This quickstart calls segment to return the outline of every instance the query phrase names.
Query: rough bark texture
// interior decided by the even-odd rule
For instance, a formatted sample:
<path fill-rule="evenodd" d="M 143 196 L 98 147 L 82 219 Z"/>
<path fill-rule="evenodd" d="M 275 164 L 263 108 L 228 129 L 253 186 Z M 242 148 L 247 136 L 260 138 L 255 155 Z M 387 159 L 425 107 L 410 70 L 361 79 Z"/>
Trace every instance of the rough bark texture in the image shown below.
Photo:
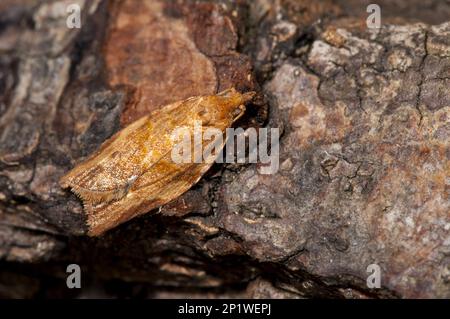
<path fill-rule="evenodd" d="M 385 297 L 450 297 L 449 116 L 450 96 L 450 5 L 448 1 L 378 1 L 382 9 L 382 29 L 366 29 L 366 1 L 149 1 L 2 1 L 0 13 L 0 297 L 223 297 L 290 298 L 321 297 L 350 298 Z M 78 198 L 58 186 L 58 179 L 119 129 L 154 108 L 193 95 L 213 93 L 233 86 L 242 91 L 255 90 L 259 93 L 239 126 L 278 127 L 281 131 L 279 172 L 272 175 L 260 175 L 257 165 L 217 165 L 189 192 L 160 210 L 131 221 L 98 238 L 87 238 L 84 212 Z M 83 270 L 83 289 L 75 291 L 65 288 L 66 265 L 77 262 Z M 78 2 L 82 9 L 82 29 L 66 28 L 66 5 Z M 366 285 L 367 265 L 375 263 L 381 266 L 382 289 L 369 289 Z"/>

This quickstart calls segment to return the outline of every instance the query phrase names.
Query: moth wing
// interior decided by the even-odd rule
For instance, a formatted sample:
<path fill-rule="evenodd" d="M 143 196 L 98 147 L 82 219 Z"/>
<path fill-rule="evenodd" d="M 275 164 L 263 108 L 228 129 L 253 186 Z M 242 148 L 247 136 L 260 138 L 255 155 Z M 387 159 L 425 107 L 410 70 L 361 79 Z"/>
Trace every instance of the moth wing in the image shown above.
<path fill-rule="evenodd" d="M 85 204 L 93 204 L 103 202 L 108 202 L 122 198 L 127 192 L 132 183 L 142 174 L 144 169 L 147 169 L 163 157 L 149 148 L 147 142 L 155 132 L 161 131 L 160 127 L 167 126 L 167 122 L 174 113 L 180 116 L 176 110 L 181 106 L 182 102 L 175 102 L 153 112 L 149 115 L 139 119 L 114 135 L 102 144 L 99 150 L 60 179 L 60 185 L 64 188 L 70 187 L 74 193 L 80 197 Z"/>
<path fill-rule="evenodd" d="M 162 197 L 157 194 L 163 194 L 167 195 L 169 191 L 174 191 L 173 194 L 178 193 L 177 188 L 181 190 L 186 189 L 179 194 L 180 195 L 183 193 L 199 180 L 202 176 L 212 165 L 218 154 L 208 154 L 208 158 L 202 158 L 200 163 L 191 162 L 189 163 L 173 163 L 172 154 L 170 151 L 158 161 L 140 177 L 136 181 L 130 189 L 132 191 L 145 190 L 148 194 L 150 191 L 153 197 Z M 192 156 L 194 156 L 195 149 L 203 151 L 204 146 L 200 140 L 199 143 L 192 145 L 191 152 Z M 216 150 L 222 150 L 226 142 L 223 139 L 217 142 Z"/>
<path fill-rule="evenodd" d="M 138 161 L 149 154 L 143 154 L 148 150 L 143 150 L 141 145 L 137 145 L 134 136 L 141 134 L 146 122 L 148 121 L 148 117 L 143 117 L 116 134 L 104 143 L 102 145 L 99 150 L 86 160 L 78 165 L 64 176 L 60 179 L 60 185 L 64 188 L 69 187 L 86 202 L 97 202 L 114 200 L 121 197 L 132 182 L 140 173 L 140 169 L 141 163 Z"/>
<path fill-rule="evenodd" d="M 152 167 L 136 180 L 130 188 L 128 194 L 118 201 L 96 207 L 90 207 L 88 221 L 90 230 L 89 235 L 95 236 L 138 215 L 146 213 L 171 201 L 184 193 L 200 180 L 200 179 L 212 165 L 216 155 L 210 157 L 205 161 L 201 163 L 187 163 L 177 164 L 173 163 L 169 153 L 156 163 Z M 219 146 L 222 148 L 224 143 Z"/>

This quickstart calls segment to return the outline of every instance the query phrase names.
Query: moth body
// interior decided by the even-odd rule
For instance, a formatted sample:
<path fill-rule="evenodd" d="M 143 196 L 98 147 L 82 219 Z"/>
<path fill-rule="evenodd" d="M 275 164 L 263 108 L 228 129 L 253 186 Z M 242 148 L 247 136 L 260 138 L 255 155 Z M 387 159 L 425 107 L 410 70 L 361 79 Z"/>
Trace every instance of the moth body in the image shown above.
<path fill-rule="evenodd" d="M 167 105 L 135 121 L 104 142 L 98 150 L 83 162 L 79 164 L 60 179 L 61 187 L 70 189 L 82 199 L 87 215 L 89 235 L 98 235 L 130 219 L 167 203 L 184 193 L 197 182 L 213 163 L 211 159 L 198 163 L 180 163 L 172 161 L 171 152 L 174 146 L 173 131 L 178 127 L 193 128 L 196 123 L 201 123 L 203 127 L 216 128 L 223 132 L 246 111 L 244 104 L 253 97 L 254 91 L 242 94 L 231 88 L 216 95 L 194 97 Z"/>

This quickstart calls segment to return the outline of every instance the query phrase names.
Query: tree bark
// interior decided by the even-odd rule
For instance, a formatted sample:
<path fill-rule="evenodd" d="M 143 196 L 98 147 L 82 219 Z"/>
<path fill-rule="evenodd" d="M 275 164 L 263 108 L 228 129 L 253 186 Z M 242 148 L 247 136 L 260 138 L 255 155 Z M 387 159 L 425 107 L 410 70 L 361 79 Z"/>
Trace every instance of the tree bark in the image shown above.
<path fill-rule="evenodd" d="M 176 1 L 19 1 L 0 3 L 0 297 L 226 297 L 295 298 L 450 297 L 449 190 L 450 22 L 449 1 L 378 1 L 382 10 L 382 27 L 371 30 L 365 25 L 367 1 Z M 242 92 L 253 90 L 258 93 L 238 126 L 280 128 L 280 168 L 274 175 L 261 174 L 259 164 L 216 164 L 192 189 L 166 206 L 124 224 L 97 238 L 86 237 L 86 216 L 79 198 L 58 186 L 58 179 L 99 147 L 101 143 L 127 124 L 163 105 L 196 95 L 217 93 L 232 86 Z M 79 263 L 83 274 L 83 289 L 75 291 L 66 288 L 66 265 Z M 81 28 L 68 28 L 66 6 L 77 2 L 81 9 Z M 369 264 L 381 267 L 381 289 L 370 289 L 366 283 Z"/>

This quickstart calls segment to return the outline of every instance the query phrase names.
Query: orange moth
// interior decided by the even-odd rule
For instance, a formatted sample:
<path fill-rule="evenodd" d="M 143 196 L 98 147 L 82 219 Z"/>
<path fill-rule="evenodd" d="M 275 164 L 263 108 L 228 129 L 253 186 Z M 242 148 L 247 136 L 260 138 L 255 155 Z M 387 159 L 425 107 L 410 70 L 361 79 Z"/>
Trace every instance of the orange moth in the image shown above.
<path fill-rule="evenodd" d="M 65 175 L 60 180 L 61 187 L 70 189 L 82 199 L 87 216 L 88 234 L 92 236 L 98 235 L 136 216 L 146 213 L 171 201 L 181 195 L 193 186 L 211 166 L 216 153 L 201 161 L 179 162 L 173 160 L 172 151 L 176 143 L 173 137 L 174 130 L 181 127 L 192 129 L 197 123 L 201 123 L 202 130 L 209 128 L 215 128 L 223 132 L 245 113 L 244 104 L 254 96 L 254 92 L 240 93 L 233 88 L 214 95 L 193 97 L 167 105 L 135 121 L 104 142 L 96 152 Z M 223 149 L 224 142 L 218 148 Z"/>

